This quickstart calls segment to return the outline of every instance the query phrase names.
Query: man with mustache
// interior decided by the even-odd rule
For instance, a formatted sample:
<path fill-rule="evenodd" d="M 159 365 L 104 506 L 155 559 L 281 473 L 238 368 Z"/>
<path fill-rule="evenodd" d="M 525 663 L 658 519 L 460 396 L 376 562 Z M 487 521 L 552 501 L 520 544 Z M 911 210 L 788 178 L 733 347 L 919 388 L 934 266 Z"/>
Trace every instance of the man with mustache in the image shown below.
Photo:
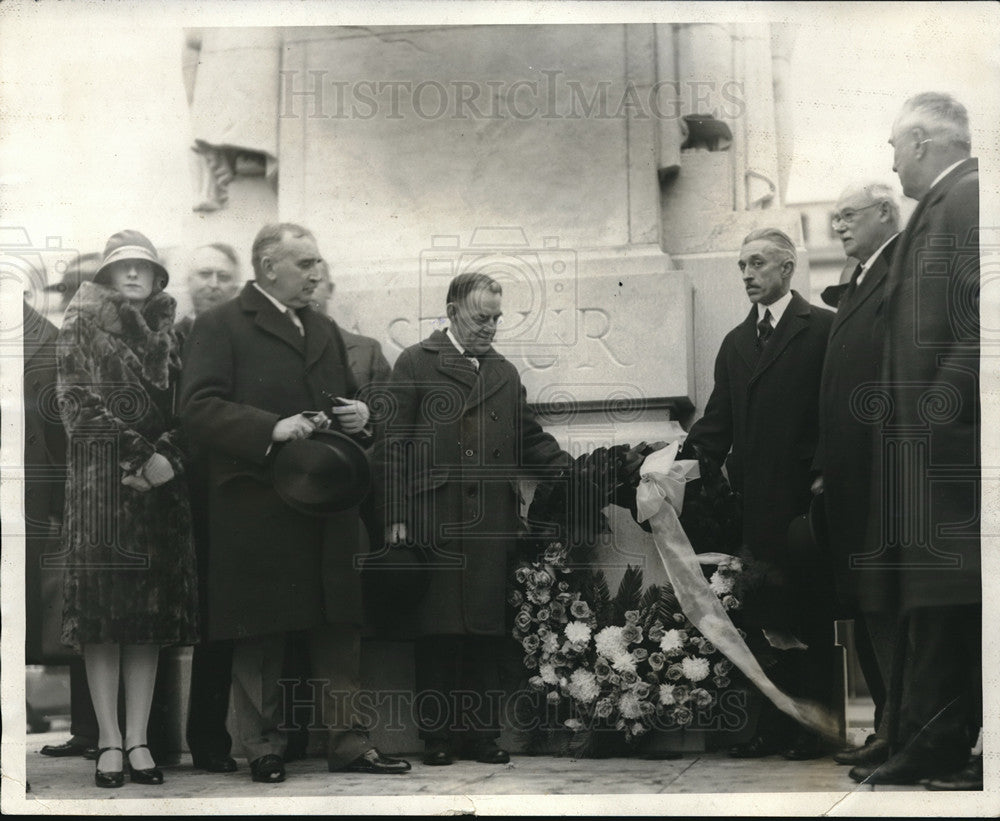
<path fill-rule="evenodd" d="M 273 485 L 269 468 L 273 448 L 283 442 L 309 437 L 320 424 L 311 412 L 329 406 L 326 393 L 343 400 L 334 411 L 341 431 L 351 436 L 365 430 L 369 414 L 366 404 L 346 398 L 357 393 L 338 326 L 309 307 L 320 276 L 322 259 L 312 232 L 300 225 L 283 223 L 262 227 L 251 248 L 255 280 L 246 285 L 237 298 L 207 311 L 196 319 L 186 346 L 181 415 L 186 432 L 209 459 L 210 554 L 208 579 L 209 621 L 206 631 L 210 640 L 234 639 L 232 666 L 237 741 L 246 753 L 254 782 L 276 783 L 284 780 L 287 739 L 282 732 L 282 694 L 279 684 L 287 632 L 306 631 L 316 679 L 323 681 L 323 716 L 316 717 L 328 728 L 327 760 L 329 769 L 368 773 L 403 773 L 410 769 L 408 762 L 384 757 L 371 745 L 356 709 L 356 695 L 360 687 L 360 578 L 353 566 L 359 524 L 356 508 L 323 517 L 306 515 L 285 503 Z"/>
<path fill-rule="evenodd" d="M 832 615 L 819 602 L 833 583 L 829 573 L 800 567 L 802 557 L 790 555 L 786 539 L 791 520 L 809 510 L 812 463 L 817 443 L 819 384 L 833 313 L 811 305 L 789 287 L 798 259 L 793 241 L 776 228 L 762 228 L 745 236 L 737 265 L 752 308 L 746 319 L 724 337 L 715 365 L 715 384 L 702 417 L 692 426 L 681 454 L 685 458 L 703 457 L 726 467 L 730 481 L 743 500 L 743 543 L 757 562 L 768 569 L 768 588 L 748 597 L 743 614 L 751 646 L 760 645 L 762 629 L 776 649 L 780 661 L 769 673 L 775 682 L 791 694 L 828 704 L 832 682 Z M 799 728 L 769 703 L 764 703 L 754 738 L 730 750 L 733 757 L 758 757 L 778 753 L 793 761 L 820 757 L 826 753 L 819 737 Z M 819 583 L 819 590 L 804 582 L 806 578 Z"/>
<path fill-rule="evenodd" d="M 456 755 L 488 764 L 505 764 L 510 754 L 497 745 L 500 729 L 500 660 L 511 640 L 505 622 L 506 581 L 519 527 L 519 503 L 515 480 L 529 468 L 572 464 L 572 458 L 542 429 L 528 405 L 517 369 L 491 346 L 502 314 L 500 284 L 484 273 L 463 273 L 451 280 L 446 302 L 449 326 L 401 352 L 387 386 L 392 411 L 381 426 L 384 434 L 377 446 L 376 509 L 383 514 L 389 544 L 412 542 L 428 551 L 429 585 L 411 618 L 416 634 L 416 712 L 426 748 L 425 765 L 450 765 Z"/>

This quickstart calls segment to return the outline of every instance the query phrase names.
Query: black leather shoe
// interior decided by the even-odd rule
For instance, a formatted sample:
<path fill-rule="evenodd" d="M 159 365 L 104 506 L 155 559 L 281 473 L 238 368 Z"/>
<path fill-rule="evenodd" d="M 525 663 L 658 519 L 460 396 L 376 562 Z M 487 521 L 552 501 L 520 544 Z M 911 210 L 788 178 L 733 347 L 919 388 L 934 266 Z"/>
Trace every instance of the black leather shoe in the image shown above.
<path fill-rule="evenodd" d="M 228 773 L 237 771 L 238 767 L 236 761 L 228 755 L 207 755 L 205 756 L 193 757 L 192 761 L 195 768 L 214 773 Z"/>
<path fill-rule="evenodd" d="M 74 736 L 67 741 L 61 744 L 55 745 L 46 745 L 41 748 L 41 754 L 52 757 L 70 757 L 81 756 L 86 757 L 88 750 L 92 750 L 95 758 L 98 750 L 95 745 L 89 742 L 77 740 Z"/>
<path fill-rule="evenodd" d="M 729 749 L 729 756 L 736 758 L 759 758 L 779 753 L 782 749 L 782 744 L 777 740 L 767 736 L 758 735 L 753 737 L 750 741 L 735 745 Z"/>
<path fill-rule="evenodd" d="M 425 753 L 422 760 L 425 765 L 432 766 L 444 766 L 453 764 L 453 757 L 449 748 L 445 745 L 432 745 Z"/>
<path fill-rule="evenodd" d="M 936 791 L 945 790 L 956 791 L 960 790 L 983 791 L 983 759 L 981 755 L 972 755 L 965 767 L 947 776 L 929 779 L 926 785 L 927 789 Z"/>
<path fill-rule="evenodd" d="M 835 762 L 842 765 L 849 765 L 876 766 L 885 762 L 889 755 L 889 745 L 887 740 L 877 737 L 873 738 L 861 747 L 845 749 L 837 752 L 832 756 Z"/>
<path fill-rule="evenodd" d="M 273 754 L 267 754 L 252 761 L 250 765 L 251 775 L 252 780 L 256 782 L 267 783 L 279 783 L 284 781 L 286 776 L 284 763 L 281 757 Z"/>
<path fill-rule="evenodd" d="M 376 749 L 372 748 L 364 754 L 345 766 L 337 768 L 330 771 L 353 772 L 388 775 L 388 774 L 402 774 L 410 771 L 411 766 L 408 761 L 385 756 Z"/>
<path fill-rule="evenodd" d="M 510 754 L 505 750 L 494 744 L 480 748 L 475 757 L 476 762 L 487 764 L 505 764 L 510 762 Z"/>
<path fill-rule="evenodd" d="M 816 735 L 809 733 L 804 733 L 796 736 L 791 743 L 781 754 L 786 760 L 797 761 L 812 760 L 824 757 L 829 753 L 829 745 Z"/>
<path fill-rule="evenodd" d="M 124 786 L 124 770 L 110 771 L 102 771 L 98 766 L 95 770 L 95 782 L 96 786 L 104 788 L 118 788 Z M 98 749 L 98 760 L 106 752 L 115 750 L 122 752 L 121 746 L 115 746 Z"/>
<path fill-rule="evenodd" d="M 876 766 L 854 766 L 848 774 L 854 781 L 871 785 L 906 785 L 915 784 L 926 778 L 936 778 L 954 771 L 961 765 L 941 754 L 919 754 L 905 750 L 889 757 L 883 764 Z"/>
<path fill-rule="evenodd" d="M 146 785 L 159 785 L 163 784 L 163 773 L 156 767 L 137 769 L 133 767 L 129 757 L 128 762 L 128 769 L 131 782 Z M 148 748 L 147 744 L 140 744 L 129 748 L 125 754 L 127 759 L 132 751 L 141 748 Z"/>

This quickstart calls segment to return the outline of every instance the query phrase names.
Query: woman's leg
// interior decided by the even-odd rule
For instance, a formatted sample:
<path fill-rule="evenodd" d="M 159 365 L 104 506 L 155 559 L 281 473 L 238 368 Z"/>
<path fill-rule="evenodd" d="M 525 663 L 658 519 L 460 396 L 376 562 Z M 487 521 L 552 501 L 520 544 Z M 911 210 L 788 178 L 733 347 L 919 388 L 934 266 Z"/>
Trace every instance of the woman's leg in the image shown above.
<path fill-rule="evenodd" d="M 127 749 L 147 743 L 147 730 L 155 683 L 158 659 L 160 649 L 158 645 L 143 645 L 129 644 L 122 647 L 122 665 L 125 693 L 125 721 L 126 731 L 124 747 Z M 147 748 L 142 748 L 134 751 L 130 756 L 131 765 L 137 769 L 147 769 L 156 766 Z"/>
<path fill-rule="evenodd" d="M 122 747 L 122 737 L 117 713 L 120 652 L 118 644 L 88 644 L 82 648 L 87 679 L 98 727 L 98 748 Z M 101 756 L 97 763 L 97 769 L 107 772 L 116 772 L 122 769 L 122 754 L 117 751 L 110 751 Z"/>

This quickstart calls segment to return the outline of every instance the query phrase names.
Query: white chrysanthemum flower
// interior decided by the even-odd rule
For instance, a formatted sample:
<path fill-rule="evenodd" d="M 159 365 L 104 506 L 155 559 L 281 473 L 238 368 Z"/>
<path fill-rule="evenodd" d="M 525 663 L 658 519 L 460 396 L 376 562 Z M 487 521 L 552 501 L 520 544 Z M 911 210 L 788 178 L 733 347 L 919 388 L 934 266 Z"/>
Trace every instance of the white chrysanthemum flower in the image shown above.
<path fill-rule="evenodd" d="M 581 703 L 588 704 L 594 701 L 600 695 L 600 687 L 593 673 L 587 670 L 579 669 L 572 673 L 570 681 L 570 691 L 574 698 L 578 699 Z"/>
<path fill-rule="evenodd" d="M 627 672 L 636 672 L 636 661 L 632 654 L 628 652 L 623 652 L 611 658 L 611 664 L 614 669 L 622 673 Z"/>
<path fill-rule="evenodd" d="M 554 665 L 548 664 L 541 664 L 539 668 L 539 674 L 542 680 L 546 683 L 552 685 L 558 684 L 559 680 Z"/>
<path fill-rule="evenodd" d="M 676 652 L 683 649 L 685 635 L 679 630 L 675 629 L 671 629 L 664 634 L 660 641 L 660 648 L 663 653 L 668 653 Z"/>
<path fill-rule="evenodd" d="M 574 621 L 567 624 L 564 631 L 567 639 L 574 643 L 585 644 L 590 641 L 591 633 L 591 629 L 589 625 L 580 621 Z"/>
<path fill-rule="evenodd" d="M 659 698 L 660 704 L 667 706 L 675 704 L 674 693 L 675 685 L 665 683 L 660 685 L 659 690 Z"/>
<path fill-rule="evenodd" d="M 731 577 L 725 576 L 716 571 L 712 575 L 710 579 L 710 585 L 713 592 L 720 597 L 731 592 L 734 585 L 734 581 Z"/>
<path fill-rule="evenodd" d="M 629 719 L 636 719 L 642 717 L 642 712 L 639 698 L 632 692 L 627 692 L 622 695 L 619 704 L 619 711 L 622 717 Z"/>
<path fill-rule="evenodd" d="M 608 626 L 599 631 L 594 637 L 596 649 L 599 655 L 610 659 L 626 653 L 627 645 L 623 635 L 624 628 L 620 626 Z"/>
<path fill-rule="evenodd" d="M 542 651 L 548 655 L 555 654 L 559 649 L 559 643 L 557 634 L 553 633 L 548 633 L 542 641 Z"/>
<path fill-rule="evenodd" d="M 708 677 L 710 673 L 710 665 L 706 658 L 695 658 L 685 657 L 681 663 L 684 675 L 687 679 L 693 682 L 698 682 Z"/>

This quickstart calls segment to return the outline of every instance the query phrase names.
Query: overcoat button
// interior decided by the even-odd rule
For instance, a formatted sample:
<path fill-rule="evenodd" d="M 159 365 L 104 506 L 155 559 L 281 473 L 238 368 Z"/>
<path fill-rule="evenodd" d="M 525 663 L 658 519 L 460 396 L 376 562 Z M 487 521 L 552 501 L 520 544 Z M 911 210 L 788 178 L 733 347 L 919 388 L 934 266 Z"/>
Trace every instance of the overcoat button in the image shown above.
<path fill-rule="evenodd" d="M 469 486 L 466 491 L 468 496 L 473 497 L 477 495 L 477 486 Z"/>
<path fill-rule="evenodd" d="M 499 449 L 494 449 L 493 454 L 494 457 L 499 458 L 501 455 L 501 450 Z"/>
<path fill-rule="evenodd" d="M 496 412 L 491 410 L 490 413 L 490 418 L 495 421 L 499 418 Z"/>
<path fill-rule="evenodd" d="M 464 452 L 466 457 L 471 457 L 474 455 L 474 451 L 472 449 L 468 449 Z"/>

